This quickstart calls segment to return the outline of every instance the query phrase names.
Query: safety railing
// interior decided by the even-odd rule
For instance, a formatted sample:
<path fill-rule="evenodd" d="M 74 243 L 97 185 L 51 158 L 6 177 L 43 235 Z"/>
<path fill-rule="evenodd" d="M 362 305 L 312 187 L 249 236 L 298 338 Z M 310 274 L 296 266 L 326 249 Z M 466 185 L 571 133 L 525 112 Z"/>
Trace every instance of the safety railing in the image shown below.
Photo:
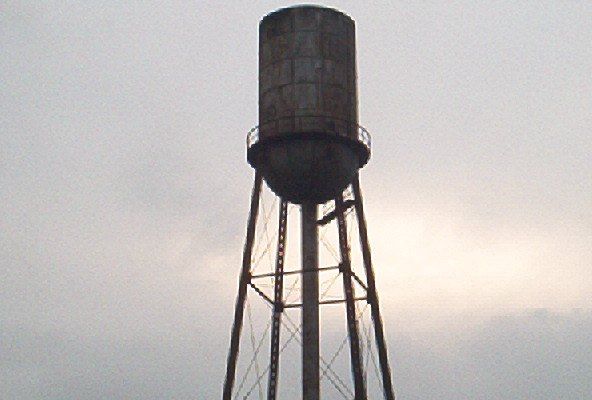
<path fill-rule="evenodd" d="M 362 126 L 358 125 L 357 128 L 357 141 L 363 145 L 370 153 L 371 149 L 371 136 L 369 132 Z M 260 137 L 259 136 L 259 128 L 260 127 L 256 126 L 250 130 L 247 134 L 246 141 L 247 149 L 250 149 L 254 145 L 259 142 Z M 345 136 L 344 134 L 339 136 Z"/>
<path fill-rule="evenodd" d="M 260 127 L 256 126 L 250 130 L 247 134 L 246 142 L 247 146 L 247 149 L 249 149 L 255 144 L 259 141 L 259 128 Z"/>
<path fill-rule="evenodd" d="M 358 125 L 357 129 L 357 133 L 358 137 L 357 136 L 358 141 L 364 145 L 370 153 L 371 149 L 371 136 L 369 132 L 363 127 L 359 125 Z"/>

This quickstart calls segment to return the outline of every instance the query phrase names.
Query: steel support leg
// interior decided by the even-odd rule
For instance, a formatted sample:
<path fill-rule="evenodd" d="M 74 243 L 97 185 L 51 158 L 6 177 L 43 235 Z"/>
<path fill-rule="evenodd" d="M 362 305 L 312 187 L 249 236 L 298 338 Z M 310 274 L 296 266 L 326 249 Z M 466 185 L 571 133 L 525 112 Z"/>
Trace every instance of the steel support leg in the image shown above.
<path fill-rule="evenodd" d="M 367 278 L 368 294 L 368 300 L 370 304 L 375 336 L 377 343 L 379 361 L 382 377 L 383 391 L 386 400 L 394 400 L 395 398 L 392 383 L 391 373 L 388 360 L 388 355 L 381 316 L 372 263 L 362 199 L 358 175 L 356 176 L 352 183 L 355 202 L 355 209 L 358 221 L 359 236 L 362 249 L 364 266 Z"/>
<path fill-rule="evenodd" d="M 354 382 L 354 386 L 355 400 L 366 400 L 367 396 L 363 374 L 362 359 L 360 350 L 359 333 L 355 305 L 355 299 L 352 282 L 351 266 L 347 233 L 347 228 L 344 213 L 344 208 L 342 194 L 335 201 L 335 209 L 337 213 L 339 240 L 341 256 L 341 263 L 346 303 L 347 326 L 349 336 L 351 365 Z"/>
<path fill-rule="evenodd" d="M 236 371 L 236 365 L 239 351 L 240 337 L 243 322 L 244 308 L 247 291 L 247 286 L 250 279 L 251 259 L 253 246 L 255 235 L 256 222 L 258 213 L 260 194 L 262 183 L 262 176 L 260 172 L 256 172 L 252 193 L 246 240 L 243 253 L 242 267 L 239 282 L 238 295 L 236 301 L 233 326 L 232 330 L 230 348 L 227 361 L 227 365 L 225 381 L 223 391 L 223 400 L 231 400 Z"/>
<path fill-rule="evenodd" d="M 302 218 L 302 336 L 303 343 L 302 360 L 303 400 L 320 400 L 320 367 L 319 362 L 320 358 L 319 345 L 319 292 L 318 269 L 318 237 L 317 214 L 317 204 L 306 203 L 301 206 Z"/>
<path fill-rule="evenodd" d="M 269 377 L 268 386 L 268 400 L 276 400 L 279 365 L 281 315 L 284 307 L 283 298 L 283 281 L 285 252 L 287 221 L 287 202 L 283 199 L 281 202 L 279 218 L 278 239 L 274 285 L 274 297 L 272 321 Z"/>

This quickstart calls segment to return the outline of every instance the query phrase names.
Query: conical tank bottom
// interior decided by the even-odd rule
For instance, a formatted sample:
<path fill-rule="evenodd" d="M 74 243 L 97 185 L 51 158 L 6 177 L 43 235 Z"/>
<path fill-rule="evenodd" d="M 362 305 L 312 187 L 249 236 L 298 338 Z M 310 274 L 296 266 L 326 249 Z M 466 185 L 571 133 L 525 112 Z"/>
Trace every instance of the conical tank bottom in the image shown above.
<path fill-rule="evenodd" d="M 277 140 L 266 143 L 259 143 L 260 147 L 253 166 L 261 170 L 265 180 L 275 194 L 293 203 L 300 204 L 306 202 L 312 202 L 319 204 L 333 199 L 350 184 L 360 164 L 359 153 L 347 142 L 325 138 L 307 138 L 292 138 L 288 140 Z"/>

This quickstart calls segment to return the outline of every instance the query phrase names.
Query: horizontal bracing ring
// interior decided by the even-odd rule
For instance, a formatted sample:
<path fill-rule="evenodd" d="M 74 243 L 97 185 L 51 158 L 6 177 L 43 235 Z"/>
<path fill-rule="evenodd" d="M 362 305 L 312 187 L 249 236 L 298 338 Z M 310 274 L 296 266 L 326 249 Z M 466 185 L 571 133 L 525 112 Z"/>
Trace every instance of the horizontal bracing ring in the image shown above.
<path fill-rule="evenodd" d="M 339 266 L 331 266 L 329 267 L 323 267 L 314 269 L 306 270 L 299 270 L 289 271 L 283 272 L 283 276 L 288 275 L 304 273 L 317 272 L 331 270 L 338 269 L 341 267 Z M 251 275 L 251 279 L 263 278 L 268 277 L 274 277 L 276 273 L 264 273 L 266 274 Z"/>
<path fill-rule="evenodd" d="M 272 305 L 274 304 L 273 300 L 269 297 L 261 290 L 257 286 L 252 283 L 248 283 L 255 291 L 258 294 L 267 302 Z M 337 304 L 342 303 L 346 301 L 345 299 L 337 299 L 333 300 L 322 300 L 317 304 L 324 305 Z M 294 303 L 282 305 L 282 309 L 285 308 L 298 308 L 303 305 L 300 303 Z M 368 297 L 358 297 L 353 300 L 358 301 L 368 300 Z"/>
<path fill-rule="evenodd" d="M 296 270 L 284 272 L 283 273 L 284 276 L 289 275 L 316 272 L 326 271 L 330 270 L 339 269 L 341 270 L 341 266 L 339 264 L 338 266 L 322 267 L 314 269 L 308 270 Z M 368 291 L 367 285 L 352 271 L 350 273 L 355 281 L 365 290 Z M 250 275 L 250 279 L 256 279 L 270 277 L 275 277 L 275 273 L 266 273 L 264 274 Z"/>
<path fill-rule="evenodd" d="M 344 299 L 337 299 L 335 300 L 329 300 L 319 301 L 318 305 L 324 305 L 337 304 L 346 302 L 346 300 Z M 284 308 L 297 308 L 302 307 L 302 303 L 294 303 L 292 304 L 288 304 L 284 305 Z M 368 300 L 368 298 L 366 297 L 358 297 L 353 300 L 355 301 L 361 301 Z"/>
<path fill-rule="evenodd" d="M 301 269 L 294 271 L 288 271 L 281 274 L 285 276 L 287 275 L 304 274 L 312 272 L 331 271 L 329 270 L 337 269 L 341 270 L 342 269 L 340 265 L 333 265 L 335 266 L 303 270 Z M 349 271 L 353 279 L 368 293 L 368 287 L 360 278 L 354 271 Z M 271 272 L 267 274 L 250 275 L 250 279 L 271 278 L 275 277 L 275 272 Z M 249 285 L 258 293 L 267 300 L 270 299 L 262 293 L 260 289 L 255 286 L 252 282 L 249 282 Z"/>

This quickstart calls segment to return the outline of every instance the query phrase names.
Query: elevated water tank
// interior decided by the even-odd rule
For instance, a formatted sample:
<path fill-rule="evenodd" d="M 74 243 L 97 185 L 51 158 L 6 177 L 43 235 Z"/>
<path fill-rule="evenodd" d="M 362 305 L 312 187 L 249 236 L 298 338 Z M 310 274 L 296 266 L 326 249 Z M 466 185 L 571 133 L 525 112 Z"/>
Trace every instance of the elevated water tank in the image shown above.
<path fill-rule="evenodd" d="M 266 16 L 260 23 L 259 36 L 259 126 L 249 134 L 247 156 L 249 163 L 261 171 L 269 187 L 278 195 L 293 203 L 313 202 L 319 204 L 334 198 L 350 183 L 356 172 L 368 161 L 370 154 L 370 143 L 368 134 L 358 125 L 355 44 L 355 23 L 350 17 L 333 9 L 315 6 L 298 6 L 279 10 Z"/>

